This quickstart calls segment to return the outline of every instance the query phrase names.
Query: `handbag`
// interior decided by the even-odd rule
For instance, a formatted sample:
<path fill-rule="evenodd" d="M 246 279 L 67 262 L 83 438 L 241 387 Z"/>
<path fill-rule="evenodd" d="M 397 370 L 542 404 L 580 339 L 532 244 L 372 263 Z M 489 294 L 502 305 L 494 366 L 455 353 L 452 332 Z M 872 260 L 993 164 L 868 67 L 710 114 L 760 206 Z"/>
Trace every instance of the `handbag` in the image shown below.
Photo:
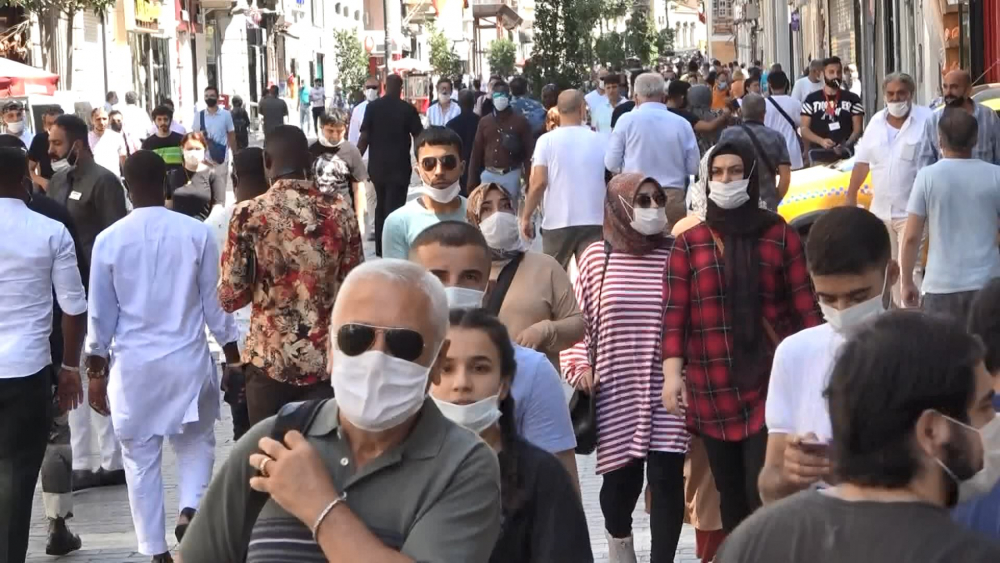
<path fill-rule="evenodd" d="M 499 274 L 496 284 L 484 308 L 494 316 L 498 317 L 504 301 L 520 264 L 524 257 L 524 253 L 520 253 L 506 264 Z"/>
<path fill-rule="evenodd" d="M 199 115 L 200 121 L 200 130 L 205 134 L 208 144 L 208 151 L 210 158 L 214 163 L 219 164 L 225 162 L 227 151 L 226 145 L 217 142 L 208 137 L 208 132 L 205 125 L 205 110 L 202 110 Z"/>
<path fill-rule="evenodd" d="M 571 420 L 577 442 L 575 452 L 580 455 L 588 455 L 594 452 L 597 446 L 598 440 L 596 404 L 596 395 L 577 389 L 572 394 L 569 405 Z M 610 242 L 604 241 L 604 259 L 597 299 L 597 313 L 593 318 L 595 328 L 592 332 L 588 349 L 588 355 L 593 375 L 597 374 L 597 355 L 601 302 L 604 281 L 610 257 L 611 249 Z"/>

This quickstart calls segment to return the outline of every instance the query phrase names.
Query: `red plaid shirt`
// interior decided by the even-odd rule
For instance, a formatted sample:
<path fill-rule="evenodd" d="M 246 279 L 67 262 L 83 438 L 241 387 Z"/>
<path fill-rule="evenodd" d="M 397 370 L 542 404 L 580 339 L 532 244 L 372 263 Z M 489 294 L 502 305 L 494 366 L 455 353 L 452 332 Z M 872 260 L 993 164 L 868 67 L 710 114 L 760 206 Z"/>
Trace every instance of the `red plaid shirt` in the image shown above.
<path fill-rule="evenodd" d="M 732 366 L 733 333 L 725 303 L 724 261 L 708 226 L 701 224 L 683 233 L 676 240 L 665 271 L 663 359 L 684 357 L 688 395 L 687 424 L 692 431 L 718 440 L 739 441 L 760 431 L 764 424 L 767 383 L 752 391 L 738 389 L 731 374 Z M 805 260 L 801 238 L 782 221 L 766 230 L 759 240 L 758 248 L 760 256 L 759 285 L 762 314 L 780 338 L 821 323 Z"/>

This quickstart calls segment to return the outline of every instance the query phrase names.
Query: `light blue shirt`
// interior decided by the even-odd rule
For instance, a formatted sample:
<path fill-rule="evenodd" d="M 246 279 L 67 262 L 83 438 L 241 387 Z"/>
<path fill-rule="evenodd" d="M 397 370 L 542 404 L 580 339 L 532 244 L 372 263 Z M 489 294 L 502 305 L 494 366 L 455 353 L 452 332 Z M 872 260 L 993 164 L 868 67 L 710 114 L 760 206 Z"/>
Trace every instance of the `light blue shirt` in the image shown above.
<path fill-rule="evenodd" d="M 686 188 L 688 178 L 698 173 L 700 154 L 693 128 L 687 120 L 670 112 L 663 103 L 644 102 L 634 110 L 620 117 L 611 135 L 610 145 L 605 156 L 605 167 L 613 173 L 639 173 L 654 179 L 664 188 Z"/>
<path fill-rule="evenodd" d="M 517 368 L 511 389 L 511 394 L 515 403 L 516 425 L 519 435 L 532 444 L 550 453 L 554 453 L 576 449 L 576 440 L 569 413 L 568 405 L 559 374 L 545 355 L 540 352 L 514 344 Z"/>
<path fill-rule="evenodd" d="M 907 207 L 908 213 L 926 218 L 925 230 L 929 232 L 929 255 L 921 289 L 924 293 L 943 294 L 980 290 L 991 278 L 1000 277 L 1000 257 L 996 241 L 1000 208 L 1000 167 L 977 159 L 952 159 L 946 158 L 918 171 Z"/>
<path fill-rule="evenodd" d="M 393 212 L 386 218 L 383 229 L 382 244 L 383 258 L 408 259 L 411 242 L 422 232 L 431 226 L 444 221 L 467 221 L 466 210 L 466 199 L 460 196 L 462 205 L 455 211 L 443 214 L 437 214 L 423 206 L 421 197 L 410 201 L 402 207 Z"/>
<path fill-rule="evenodd" d="M 204 133 L 210 140 L 228 147 L 228 133 L 235 131 L 233 120 L 229 111 L 220 107 L 214 115 L 206 109 L 204 112 Z M 195 113 L 192 123 L 191 131 L 202 131 L 202 126 L 201 111 Z"/>

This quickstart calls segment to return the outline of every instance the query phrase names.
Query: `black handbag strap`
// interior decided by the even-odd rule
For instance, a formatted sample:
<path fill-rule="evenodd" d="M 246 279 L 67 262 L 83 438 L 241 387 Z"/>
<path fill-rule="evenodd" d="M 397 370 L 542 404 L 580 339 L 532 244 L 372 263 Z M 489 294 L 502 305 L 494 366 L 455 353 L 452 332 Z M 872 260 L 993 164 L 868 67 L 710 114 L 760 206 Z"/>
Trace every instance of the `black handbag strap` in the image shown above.
<path fill-rule="evenodd" d="M 591 366 L 592 372 L 596 373 L 597 365 L 597 349 L 599 340 L 603 290 L 604 282 L 611 254 L 611 245 L 609 241 L 604 241 L 604 258 L 600 280 L 599 289 L 597 296 L 596 313 L 591 323 L 594 328 L 591 332 L 590 344 L 588 348 L 588 356 Z"/>
<path fill-rule="evenodd" d="M 499 274 L 496 284 L 487 303 L 486 308 L 493 316 L 499 316 L 500 310 L 520 264 L 524 257 L 524 253 L 522 252 L 508 262 L 503 268 Z"/>
<path fill-rule="evenodd" d="M 756 136 L 752 131 L 750 127 L 745 124 L 741 124 L 740 126 L 746 133 L 749 137 L 758 155 L 762 160 L 765 165 L 770 172 L 775 173 L 777 169 L 772 161 L 764 150 Z"/>
<path fill-rule="evenodd" d="M 794 121 L 780 105 L 769 95 L 766 99 L 771 103 L 786 120 L 789 124 L 792 130 L 801 146 L 802 140 L 798 132 L 797 127 Z"/>

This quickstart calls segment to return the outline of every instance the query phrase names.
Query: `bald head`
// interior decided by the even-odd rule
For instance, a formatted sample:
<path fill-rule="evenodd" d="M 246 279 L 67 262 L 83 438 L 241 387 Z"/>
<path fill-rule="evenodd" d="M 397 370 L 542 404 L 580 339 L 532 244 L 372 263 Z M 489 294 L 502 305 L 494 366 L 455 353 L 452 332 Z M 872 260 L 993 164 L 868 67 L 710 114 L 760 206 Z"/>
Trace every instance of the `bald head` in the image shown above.
<path fill-rule="evenodd" d="M 763 122 L 766 111 L 766 105 L 765 100 L 761 95 L 753 93 L 748 93 L 742 100 L 742 104 L 741 109 L 743 118 L 748 121 Z"/>
<path fill-rule="evenodd" d="M 584 117 L 584 96 L 579 90 L 569 89 L 558 94 L 557 106 L 560 116 L 560 124 L 563 126 L 572 126 L 582 124 Z"/>

